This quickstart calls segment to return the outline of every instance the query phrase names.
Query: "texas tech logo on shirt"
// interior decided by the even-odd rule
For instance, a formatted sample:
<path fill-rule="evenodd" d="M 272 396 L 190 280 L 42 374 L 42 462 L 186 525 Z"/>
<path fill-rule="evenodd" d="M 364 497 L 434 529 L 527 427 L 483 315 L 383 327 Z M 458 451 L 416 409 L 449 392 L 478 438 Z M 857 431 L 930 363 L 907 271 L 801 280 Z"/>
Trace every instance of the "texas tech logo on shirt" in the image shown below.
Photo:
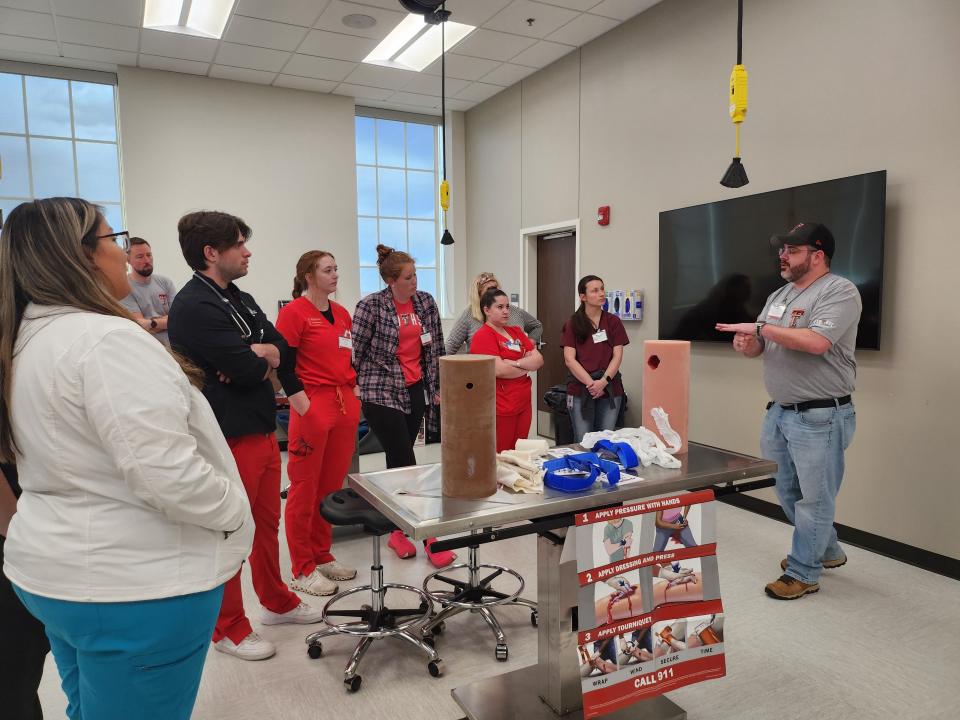
<path fill-rule="evenodd" d="M 400 327 L 406 327 L 411 325 L 422 326 L 422 323 L 419 317 L 416 313 L 403 313 L 397 315 L 397 322 Z"/>

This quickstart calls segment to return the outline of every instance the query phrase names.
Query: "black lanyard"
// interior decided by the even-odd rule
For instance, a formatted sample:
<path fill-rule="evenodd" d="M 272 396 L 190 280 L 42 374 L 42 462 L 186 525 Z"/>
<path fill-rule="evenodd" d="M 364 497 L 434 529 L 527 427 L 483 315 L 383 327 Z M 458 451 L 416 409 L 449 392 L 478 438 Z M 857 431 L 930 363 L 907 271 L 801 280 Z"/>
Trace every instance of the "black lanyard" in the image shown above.
<path fill-rule="evenodd" d="M 217 295 L 224 305 L 224 309 L 231 318 L 240 332 L 242 339 L 249 343 L 253 338 L 254 331 L 240 312 L 238 311 L 230 300 L 222 290 L 205 276 L 198 272 L 194 272 L 194 277 L 198 279 Z M 254 322 L 256 322 L 256 311 L 247 306 L 238 295 L 237 300 L 246 312 L 250 315 Z M 263 339 L 264 331 L 262 327 L 259 328 L 260 342 Z"/>

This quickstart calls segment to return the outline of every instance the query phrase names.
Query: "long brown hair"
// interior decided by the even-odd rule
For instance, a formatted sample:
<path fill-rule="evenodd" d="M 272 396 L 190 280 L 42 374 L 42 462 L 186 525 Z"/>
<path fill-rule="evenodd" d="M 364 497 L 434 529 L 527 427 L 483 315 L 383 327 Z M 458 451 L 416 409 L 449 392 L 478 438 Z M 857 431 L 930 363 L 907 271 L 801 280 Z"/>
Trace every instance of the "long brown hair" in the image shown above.
<path fill-rule="evenodd" d="M 579 342 L 583 342 L 594 333 L 594 326 L 586 315 L 585 304 L 581 299 L 579 307 L 572 316 L 570 320 L 571 328 L 576 338 Z M 603 279 L 595 275 L 587 275 L 580 279 L 577 288 L 579 296 L 586 294 L 588 284 L 593 281 L 599 281 L 603 283 Z"/>
<path fill-rule="evenodd" d="M 12 463 L 17 447 L 11 425 L 10 410 L 14 349 L 26 306 L 30 302 L 46 306 L 65 306 L 96 314 L 134 319 L 106 289 L 92 259 L 98 243 L 97 233 L 103 218 L 103 210 L 85 200 L 74 198 L 50 198 L 26 202 L 13 209 L 3 226 L 0 236 L 0 460 Z M 199 381 L 199 371 L 180 362 L 193 383 Z"/>
<path fill-rule="evenodd" d="M 308 287 L 306 277 L 316 272 L 317 267 L 320 261 L 325 257 L 334 257 L 331 252 L 319 250 L 313 250 L 305 253 L 300 257 L 297 263 L 293 284 L 292 297 L 295 299 L 301 297 Z"/>

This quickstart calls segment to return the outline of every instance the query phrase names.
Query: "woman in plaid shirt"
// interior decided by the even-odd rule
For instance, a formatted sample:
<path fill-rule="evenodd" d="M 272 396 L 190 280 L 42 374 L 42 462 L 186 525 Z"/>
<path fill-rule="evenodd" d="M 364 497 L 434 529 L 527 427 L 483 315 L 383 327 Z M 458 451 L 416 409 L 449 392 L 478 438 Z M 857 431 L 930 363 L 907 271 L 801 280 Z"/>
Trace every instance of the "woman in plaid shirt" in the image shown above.
<path fill-rule="evenodd" d="M 416 465 L 413 446 L 425 413 L 428 432 L 439 432 L 439 358 L 445 353 L 439 312 L 435 300 L 429 293 L 417 290 L 417 276 L 413 258 L 407 253 L 378 244 L 378 268 L 387 288 L 364 297 L 356 306 L 353 322 L 354 362 L 357 374 L 364 417 L 385 451 L 387 468 Z M 413 557 L 416 547 L 398 530 L 393 532 L 388 544 L 401 557 Z M 429 539 L 424 545 L 432 564 L 442 567 L 452 562 L 455 556 L 452 552 L 431 553 Z"/>

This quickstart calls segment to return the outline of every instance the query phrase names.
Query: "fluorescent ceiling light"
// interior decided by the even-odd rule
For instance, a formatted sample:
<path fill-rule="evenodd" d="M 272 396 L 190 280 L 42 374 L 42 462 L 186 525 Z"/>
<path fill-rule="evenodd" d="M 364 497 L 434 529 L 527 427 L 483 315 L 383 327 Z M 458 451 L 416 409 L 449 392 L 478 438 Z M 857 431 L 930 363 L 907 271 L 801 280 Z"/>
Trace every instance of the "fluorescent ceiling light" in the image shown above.
<path fill-rule="evenodd" d="M 378 65 L 419 72 L 434 62 L 441 54 L 441 26 L 426 23 L 422 15 L 409 14 L 362 62 Z M 476 29 L 473 26 L 447 21 L 445 25 L 445 43 L 447 52 Z"/>
<path fill-rule="evenodd" d="M 144 19 L 144 28 L 218 39 L 221 37 L 234 4 L 235 0 L 146 0 Z"/>

